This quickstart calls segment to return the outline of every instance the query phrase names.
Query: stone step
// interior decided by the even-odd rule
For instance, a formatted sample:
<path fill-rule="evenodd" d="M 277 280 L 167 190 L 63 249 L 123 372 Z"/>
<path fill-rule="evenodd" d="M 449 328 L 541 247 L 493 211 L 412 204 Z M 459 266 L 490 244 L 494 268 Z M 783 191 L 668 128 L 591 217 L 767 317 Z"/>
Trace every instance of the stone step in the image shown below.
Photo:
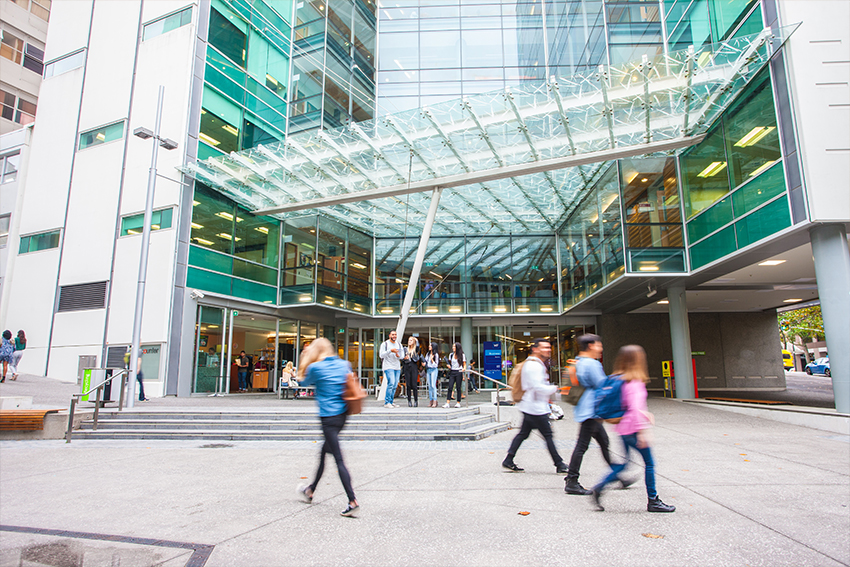
<path fill-rule="evenodd" d="M 318 441 L 324 439 L 319 429 L 295 431 L 248 431 L 168 429 L 148 430 L 105 430 L 100 428 L 96 431 L 82 430 L 74 432 L 74 439 L 119 439 L 128 440 L 135 439 L 227 441 L 248 441 L 252 440 L 269 441 L 305 440 Z M 426 431 L 404 430 L 368 431 L 349 431 L 346 427 L 339 436 L 346 440 L 385 440 L 394 441 L 417 440 L 479 440 L 509 429 L 510 423 L 492 423 L 463 430 L 436 430 Z"/>
<path fill-rule="evenodd" d="M 230 421 L 301 421 L 307 419 L 317 419 L 318 414 L 315 408 L 304 410 L 260 410 L 256 411 L 228 410 L 144 410 L 100 411 L 99 421 L 119 420 L 123 421 L 134 420 L 198 420 L 209 421 L 213 420 Z M 425 408 L 367 409 L 362 413 L 349 418 L 348 423 L 363 420 L 371 420 L 375 419 L 392 421 L 396 420 L 403 421 L 414 420 L 443 422 L 481 414 L 478 407 L 445 409 L 441 408 Z"/>
<path fill-rule="evenodd" d="M 98 420 L 98 430 L 147 430 L 170 429 L 203 430 L 259 430 L 263 431 L 308 430 L 315 430 L 319 421 L 316 416 L 294 420 L 248 420 L 226 419 L 216 420 L 182 419 L 177 415 L 169 419 L 118 419 Z M 346 429 L 360 431 L 413 430 L 438 430 L 443 429 L 456 430 L 469 428 L 492 423 L 495 418 L 491 415 L 473 415 L 451 420 L 418 419 L 413 415 L 406 419 L 380 419 L 376 416 L 370 419 L 349 419 L 346 424 Z M 82 423 L 82 430 L 92 430 L 93 424 L 90 420 Z"/>

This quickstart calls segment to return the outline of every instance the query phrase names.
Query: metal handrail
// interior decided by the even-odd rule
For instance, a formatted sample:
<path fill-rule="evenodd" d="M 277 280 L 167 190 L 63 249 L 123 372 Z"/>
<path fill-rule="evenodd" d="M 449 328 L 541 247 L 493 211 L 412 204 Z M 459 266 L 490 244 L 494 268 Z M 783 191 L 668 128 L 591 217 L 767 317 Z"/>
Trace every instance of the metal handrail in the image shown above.
<path fill-rule="evenodd" d="M 509 389 L 510 387 L 507 383 L 499 381 L 490 377 L 473 370 L 468 369 L 464 372 L 473 374 L 490 381 L 502 387 L 497 387 L 496 390 L 497 395 L 496 397 L 497 417 L 497 421 L 500 422 L 500 402 L 499 395 L 502 390 Z M 467 395 L 467 408 L 468 406 L 469 397 Z"/>
<path fill-rule="evenodd" d="M 125 368 L 110 376 L 97 385 L 82 393 L 72 394 L 70 405 L 68 425 L 65 438 L 67 443 L 71 442 L 75 409 L 78 402 L 81 398 L 90 394 L 96 391 L 95 407 L 93 425 L 93 430 L 97 429 L 100 405 L 104 386 L 120 376 L 122 378 L 120 387 L 118 411 L 122 411 L 124 404 L 126 379 L 129 371 Z"/>

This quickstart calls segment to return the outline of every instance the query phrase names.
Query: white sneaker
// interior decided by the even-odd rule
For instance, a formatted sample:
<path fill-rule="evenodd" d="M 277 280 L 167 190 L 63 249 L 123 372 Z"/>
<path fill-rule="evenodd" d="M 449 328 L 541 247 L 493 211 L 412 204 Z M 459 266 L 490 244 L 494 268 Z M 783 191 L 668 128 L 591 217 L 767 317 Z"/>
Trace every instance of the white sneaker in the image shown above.
<path fill-rule="evenodd" d="M 461 403 L 459 402 L 457 402 L 454 407 L 457 408 L 461 408 Z"/>
<path fill-rule="evenodd" d="M 383 407 L 387 409 L 391 409 L 395 407 L 392 403 L 385 403 Z"/>
<path fill-rule="evenodd" d="M 450 407 L 450 402 L 446 402 L 446 404 L 441 407 L 446 408 L 450 408 L 451 406 Z"/>

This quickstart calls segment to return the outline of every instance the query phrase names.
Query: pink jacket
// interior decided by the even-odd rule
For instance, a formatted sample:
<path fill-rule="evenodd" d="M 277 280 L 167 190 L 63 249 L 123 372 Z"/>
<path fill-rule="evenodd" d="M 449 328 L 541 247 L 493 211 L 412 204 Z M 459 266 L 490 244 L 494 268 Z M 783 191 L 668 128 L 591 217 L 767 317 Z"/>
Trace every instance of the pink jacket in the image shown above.
<path fill-rule="evenodd" d="M 616 424 L 615 429 L 619 435 L 625 435 L 633 434 L 640 430 L 648 428 L 650 424 L 644 412 L 648 412 L 647 403 L 647 390 L 644 382 L 637 380 L 632 380 L 623 384 L 621 394 L 621 398 L 627 409 L 620 422 Z"/>

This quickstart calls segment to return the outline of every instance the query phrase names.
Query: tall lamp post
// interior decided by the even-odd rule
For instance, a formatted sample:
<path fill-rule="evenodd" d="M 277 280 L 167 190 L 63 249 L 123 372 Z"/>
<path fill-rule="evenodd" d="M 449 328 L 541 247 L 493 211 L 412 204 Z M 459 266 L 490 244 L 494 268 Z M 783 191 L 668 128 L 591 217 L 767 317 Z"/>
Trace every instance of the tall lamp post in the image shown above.
<path fill-rule="evenodd" d="M 135 303 L 135 310 L 130 362 L 130 373 L 127 389 L 128 400 L 127 407 L 134 408 L 135 398 L 138 362 L 140 353 L 140 339 L 148 258 L 153 205 L 157 170 L 156 165 L 157 161 L 158 147 L 161 146 L 167 150 L 177 149 L 177 143 L 167 138 L 160 137 L 161 118 L 165 86 L 159 85 L 157 108 L 154 131 L 141 127 L 135 129 L 133 134 L 143 139 L 153 138 L 157 143 L 153 144 L 152 154 L 147 186 L 147 191 L 143 225 L 139 271 Z"/>

